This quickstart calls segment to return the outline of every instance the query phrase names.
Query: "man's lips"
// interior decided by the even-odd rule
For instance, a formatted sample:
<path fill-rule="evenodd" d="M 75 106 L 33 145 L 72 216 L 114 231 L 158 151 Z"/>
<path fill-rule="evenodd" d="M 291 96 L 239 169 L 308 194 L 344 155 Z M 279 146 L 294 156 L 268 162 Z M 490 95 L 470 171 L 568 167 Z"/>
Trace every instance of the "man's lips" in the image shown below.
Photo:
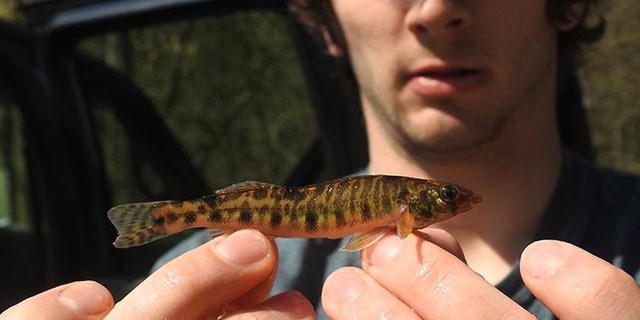
<path fill-rule="evenodd" d="M 450 66 L 434 66 L 432 67 L 425 67 L 409 73 L 407 81 L 410 88 L 416 93 L 422 96 L 429 97 L 441 97 L 469 91 L 480 87 L 488 80 L 488 72 L 481 68 L 474 68 Z"/>
<path fill-rule="evenodd" d="M 422 71 L 415 74 L 418 76 L 437 78 L 452 78 L 464 76 L 470 74 L 480 72 L 476 69 L 462 68 L 449 68 L 447 69 L 437 69 Z"/>

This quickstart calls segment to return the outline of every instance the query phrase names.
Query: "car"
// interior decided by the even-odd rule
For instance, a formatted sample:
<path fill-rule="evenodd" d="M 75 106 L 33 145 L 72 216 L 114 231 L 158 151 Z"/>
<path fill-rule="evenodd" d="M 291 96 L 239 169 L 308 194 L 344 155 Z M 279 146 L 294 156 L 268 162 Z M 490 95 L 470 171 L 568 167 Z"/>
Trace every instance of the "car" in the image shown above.
<path fill-rule="evenodd" d="M 198 198 L 228 184 L 249 179 L 289 185 L 302 185 L 346 175 L 367 166 L 366 143 L 357 97 L 342 74 L 349 71 L 324 52 L 321 42 L 309 34 L 288 12 L 285 0 L 110 0 L 68 0 L 64 1 L 42 1 L 21 7 L 22 20 L 0 23 L 0 244 L 0 308 L 5 308 L 26 297 L 54 285 L 78 279 L 95 279 L 105 284 L 119 298 L 148 273 L 155 259 L 182 238 L 174 236 L 142 247 L 116 250 L 112 245 L 116 235 L 105 214 L 110 207 L 125 202 Z M 571 107 L 559 110 L 563 138 L 570 147 L 591 158 L 593 154 L 579 86 L 574 72 L 560 83 L 560 102 Z"/>

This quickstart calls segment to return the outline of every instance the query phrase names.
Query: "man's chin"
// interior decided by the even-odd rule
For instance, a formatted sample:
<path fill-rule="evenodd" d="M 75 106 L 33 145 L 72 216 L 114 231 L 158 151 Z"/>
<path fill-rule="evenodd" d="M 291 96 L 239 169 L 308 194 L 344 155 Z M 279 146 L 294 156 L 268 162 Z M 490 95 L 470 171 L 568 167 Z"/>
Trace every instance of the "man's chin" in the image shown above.
<path fill-rule="evenodd" d="M 493 141 L 492 136 L 481 136 L 477 134 L 462 133 L 443 135 L 441 131 L 439 135 L 424 136 L 408 143 L 407 147 L 409 153 L 419 155 L 424 158 L 458 158 L 467 157 L 486 149 Z"/>

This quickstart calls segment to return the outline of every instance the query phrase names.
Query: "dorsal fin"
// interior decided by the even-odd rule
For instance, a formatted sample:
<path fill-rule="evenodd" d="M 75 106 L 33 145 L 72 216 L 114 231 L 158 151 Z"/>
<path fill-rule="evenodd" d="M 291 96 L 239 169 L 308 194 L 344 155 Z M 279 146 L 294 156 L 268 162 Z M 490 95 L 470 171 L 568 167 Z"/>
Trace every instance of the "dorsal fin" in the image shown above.
<path fill-rule="evenodd" d="M 236 183 L 215 191 L 216 194 L 224 193 L 229 192 L 244 191 L 261 188 L 280 188 L 280 186 L 273 184 L 263 182 L 255 181 L 243 181 L 245 182 Z"/>

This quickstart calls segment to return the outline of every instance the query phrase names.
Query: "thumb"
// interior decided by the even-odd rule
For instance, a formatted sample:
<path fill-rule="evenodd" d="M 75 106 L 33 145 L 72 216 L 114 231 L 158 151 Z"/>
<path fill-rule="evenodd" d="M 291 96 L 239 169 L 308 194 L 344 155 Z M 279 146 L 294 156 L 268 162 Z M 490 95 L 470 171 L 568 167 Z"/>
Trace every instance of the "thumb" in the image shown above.
<path fill-rule="evenodd" d="M 109 291 L 101 285 L 92 281 L 82 281 L 59 286 L 29 298 L 8 309 L 0 315 L 0 320 L 17 319 L 54 319 L 85 320 L 102 319 L 114 305 L 113 299 Z"/>
<path fill-rule="evenodd" d="M 531 243 L 522 254 L 520 267 L 523 280 L 527 286 L 536 297 L 560 319 L 636 319 L 640 312 L 640 288 L 634 279 L 622 270 L 591 254 L 584 250 L 565 242 L 548 240 Z"/>

